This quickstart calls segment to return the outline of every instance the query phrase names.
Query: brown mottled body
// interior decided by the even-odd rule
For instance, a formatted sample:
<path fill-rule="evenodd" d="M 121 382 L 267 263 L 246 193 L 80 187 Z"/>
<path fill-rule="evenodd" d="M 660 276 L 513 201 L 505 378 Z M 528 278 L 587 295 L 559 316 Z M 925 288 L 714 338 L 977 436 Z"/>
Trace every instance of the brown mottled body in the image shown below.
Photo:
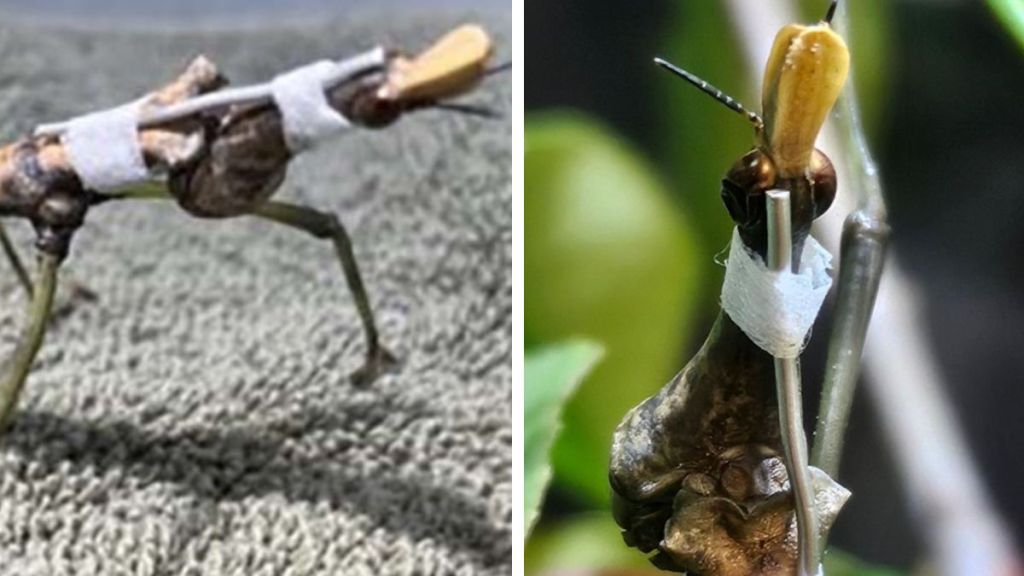
<path fill-rule="evenodd" d="M 771 356 L 753 345 L 727 315 L 721 312 L 704 345 L 682 371 L 656 395 L 646 400 L 628 413 L 614 435 L 610 471 L 615 519 L 623 527 L 626 543 L 647 553 L 658 548 L 665 536 L 665 527 L 673 512 L 673 504 L 679 494 L 690 492 L 704 496 L 734 494 L 746 499 L 749 480 L 739 478 L 733 470 L 745 468 L 747 461 L 781 452 Z"/>
<path fill-rule="evenodd" d="M 721 311 L 702 348 L 678 375 L 658 393 L 628 413 L 614 435 L 609 477 L 613 492 L 613 511 L 627 544 L 645 552 L 660 551 L 651 561 L 661 568 L 709 576 L 787 576 L 794 573 L 797 557 L 792 498 L 779 457 L 783 452 L 780 430 L 773 357 L 753 343 L 725 313 Z M 757 147 L 737 161 L 723 179 L 722 197 L 746 247 L 767 258 L 766 191 L 782 187 L 791 191 L 793 246 L 802 248 L 814 219 L 826 212 L 836 194 L 835 168 L 823 153 L 815 149 L 810 169 L 801 177 L 779 178 L 770 157 Z M 816 479 L 819 499 L 830 504 L 819 510 L 822 530 L 827 530 L 848 494 L 826 476 Z"/>
<path fill-rule="evenodd" d="M 284 181 L 288 164 L 294 156 L 285 143 L 281 115 L 273 104 L 235 106 L 224 113 L 210 130 L 207 148 L 203 154 L 197 155 L 194 162 L 180 165 L 170 171 L 168 184 L 170 192 L 184 209 L 196 216 L 210 218 L 224 218 L 247 214 L 270 198 Z M 404 111 L 414 107 L 415 103 L 399 103 L 375 97 L 386 78 L 385 69 L 369 71 L 340 85 L 327 93 L 329 103 L 355 124 L 367 127 L 382 128 L 396 121 Z"/>
<path fill-rule="evenodd" d="M 718 576 L 787 576 L 793 573 L 796 556 L 792 501 L 783 463 L 772 357 L 752 343 L 725 313 L 721 312 L 702 348 L 677 376 L 657 394 L 629 411 L 614 435 L 610 467 L 614 515 L 627 544 L 646 552 L 658 551 L 651 561 L 662 569 Z M 848 494 L 824 475 L 815 474 L 823 528 L 827 530 Z"/>

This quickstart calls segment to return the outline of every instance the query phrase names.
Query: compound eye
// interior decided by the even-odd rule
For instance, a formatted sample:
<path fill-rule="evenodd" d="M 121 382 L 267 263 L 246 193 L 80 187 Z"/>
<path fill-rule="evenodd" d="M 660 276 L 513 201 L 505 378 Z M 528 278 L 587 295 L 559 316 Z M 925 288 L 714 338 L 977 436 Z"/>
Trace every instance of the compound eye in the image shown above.
<path fill-rule="evenodd" d="M 764 192 L 772 187 L 776 182 L 774 167 L 769 157 L 756 147 L 734 163 L 722 181 L 722 197 L 731 218 L 741 228 L 755 226 L 764 218 Z"/>
<path fill-rule="evenodd" d="M 737 225 L 743 226 L 749 223 L 749 218 L 747 198 L 747 193 L 734 183 L 727 179 L 722 181 L 721 197 L 730 217 Z"/>
<path fill-rule="evenodd" d="M 403 112 L 402 104 L 396 101 L 383 99 L 377 96 L 377 88 L 372 85 L 362 87 L 348 98 L 342 102 L 342 111 L 345 116 L 360 125 L 372 128 L 379 128 L 392 124 Z"/>
<path fill-rule="evenodd" d="M 811 160 L 810 168 L 808 172 L 811 183 L 813 201 L 815 208 L 815 219 L 825 213 L 834 201 L 837 190 L 837 179 L 835 169 L 828 157 L 819 150 L 815 150 Z"/>

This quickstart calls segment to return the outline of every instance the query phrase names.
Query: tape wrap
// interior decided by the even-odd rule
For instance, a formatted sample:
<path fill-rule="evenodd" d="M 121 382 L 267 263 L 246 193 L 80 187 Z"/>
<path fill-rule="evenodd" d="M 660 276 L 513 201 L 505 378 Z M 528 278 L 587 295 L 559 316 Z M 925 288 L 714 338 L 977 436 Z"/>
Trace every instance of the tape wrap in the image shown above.
<path fill-rule="evenodd" d="M 62 141 L 72 166 L 85 188 L 101 192 L 111 192 L 128 185 L 144 181 L 149 178 L 149 172 L 145 164 L 137 132 L 138 115 L 141 102 L 135 102 L 118 107 L 77 117 L 69 122 L 67 131 L 62 135 Z"/>
<path fill-rule="evenodd" d="M 334 62 L 324 60 L 298 68 L 275 77 L 271 83 L 273 98 L 281 114 L 286 144 L 290 150 L 297 153 L 309 148 L 349 127 L 350 123 L 344 116 L 330 106 L 325 95 L 323 83 L 325 78 L 332 74 L 336 66 Z"/>
<path fill-rule="evenodd" d="M 734 230 L 721 297 L 722 308 L 729 316 L 756 345 L 777 358 L 797 358 L 803 349 L 806 339 L 832 284 L 828 271 L 831 266 L 832 255 L 809 235 L 806 239 L 801 256 L 799 272 L 769 270 L 759 255 L 750 251 L 742 242 L 738 230 Z"/>

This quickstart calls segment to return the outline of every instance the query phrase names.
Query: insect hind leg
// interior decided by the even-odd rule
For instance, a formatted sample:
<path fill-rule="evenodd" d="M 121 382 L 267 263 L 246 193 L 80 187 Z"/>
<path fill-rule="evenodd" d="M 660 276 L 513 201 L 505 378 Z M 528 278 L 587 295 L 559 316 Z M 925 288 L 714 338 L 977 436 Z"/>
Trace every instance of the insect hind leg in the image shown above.
<path fill-rule="evenodd" d="M 94 291 L 81 283 L 72 279 L 64 283 L 67 289 L 57 296 L 57 302 L 50 318 L 54 322 L 71 314 L 78 305 L 85 302 L 95 302 L 100 298 Z M 0 220 L 0 246 L 18 281 L 28 300 L 32 301 L 34 288 L 28 269 L 2 222 Z"/>
<path fill-rule="evenodd" d="M 397 366 L 398 360 L 381 343 L 373 311 L 355 257 L 349 235 L 338 217 L 334 214 L 298 205 L 270 200 L 254 211 L 252 215 L 304 231 L 319 239 L 330 240 L 334 247 L 347 283 L 356 305 L 363 327 L 367 344 L 367 355 L 364 364 L 352 376 L 353 382 L 360 385 L 370 383 L 380 375 L 391 370 Z"/>

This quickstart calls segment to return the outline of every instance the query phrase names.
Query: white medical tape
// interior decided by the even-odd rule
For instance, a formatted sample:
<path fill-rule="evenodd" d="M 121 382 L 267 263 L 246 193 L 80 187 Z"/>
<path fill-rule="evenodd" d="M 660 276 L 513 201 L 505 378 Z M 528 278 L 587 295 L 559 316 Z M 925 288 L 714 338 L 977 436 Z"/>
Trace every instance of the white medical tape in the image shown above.
<path fill-rule="evenodd" d="M 85 188 L 103 192 L 111 192 L 128 185 L 144 181 L 149 178 L 149 172 L 145 164 L 137 132 L 137 125 L 141 100 L 115 108 L 92 113 L 72 119 L 61 139 L 72 167 Z"/>
<path fill-rule="evenodd" d="M 351 126 L 349 121 L 329 104 L 325 95 L 323 84 L 323 78 L 331 74 L 336 64 L 325 60 L 301 67 L 275 77 L 271 83 L 273 99 L 282 116 L 282 125 L 287 146 L 292 152 L 301 152 Z"/>
<path fill-rule="evenodd" d="M 742 242 L 738 230 L 734 230 L 721 297 L 722 309 L 758 347 L 778 358 L 797 358 L 802 350 L 809 332 L 829 291 L 832 281 L 827 271 L 831 266 L 832 255 L 809 235 L 806 240 L 801 254 L 799 272 L 769 270 L 759 255 L 749 250 Z"/>
<path fill-rule="evenodd" d="M 386 52 L 378 48 L 338 62 L 324 60 L 301 67 L 275 77 L 270 84 L 272 97 L 281 114 L 285 141 L 291 151 L 298 153 L 352 126 L 346 117 L 330 106 L 325 94 L 325 90 L 340 82 L 369 68 L 380 66 L 386 62 Z"/>

